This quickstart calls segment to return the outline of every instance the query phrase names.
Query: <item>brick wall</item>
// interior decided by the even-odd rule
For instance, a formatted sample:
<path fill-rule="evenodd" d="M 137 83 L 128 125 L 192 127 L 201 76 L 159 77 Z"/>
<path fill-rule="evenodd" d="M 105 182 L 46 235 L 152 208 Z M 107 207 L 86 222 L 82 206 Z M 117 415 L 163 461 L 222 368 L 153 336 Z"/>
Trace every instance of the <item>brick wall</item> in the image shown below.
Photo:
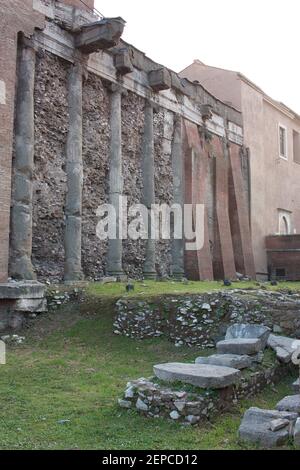
<path fill-rule="evenodd" d="M 205 196 L 206 195 L 208 180 L 207 176 L 208 172 L 208 154 L 203 141 L 200 137 L 198 128 L 195 124 L 185 121 L 184 144 L 185 172 L 185 204 L 205 204 Z M 207 207 L 205 205 L 204 224 L 204 245 L 202 249 L 197 251 L 185 251 L 185 267 L 187 276 L 191 279 L 196 280 L 209 280 L 213 279 L 213 272 L 208 225 L 208 218 Z"/>
<path fill-rule="evenodd" d="M 44 18 L 32 9 L 32 0 L 13 0 L 15 1 L 0 0 L 0 82 L 1 86 L 0 109 L 0 214 L 0 282 L 7 281 L 8 271 L 9 231 L 11 188 L 11 168 L 14 112 L 14 103 L 16 79 L 16 64 L 18 32 L 23 32 L 27 35 L 31 35 L 36 27 L 43 28 Z"/>
<path fill-rule="evenodd" d="M 271 280 L 272 279 L 295 281 L 300 281 L 300 235 L 287 235 L 285 236 L 270 236 L 266 238 L 266 242 L 268 265 L 268 269 Z"/>

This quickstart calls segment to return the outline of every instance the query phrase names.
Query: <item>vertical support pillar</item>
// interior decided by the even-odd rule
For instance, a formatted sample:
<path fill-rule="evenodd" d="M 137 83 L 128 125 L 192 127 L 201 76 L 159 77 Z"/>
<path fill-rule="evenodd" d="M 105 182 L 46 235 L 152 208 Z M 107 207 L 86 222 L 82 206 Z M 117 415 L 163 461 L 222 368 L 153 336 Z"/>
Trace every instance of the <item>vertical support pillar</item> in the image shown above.
<path fill-rule="evenodd" d="M 109 188 L 109 202 L 114 208 L 116 212 L 116 239 L 109 239 L 108 244 L 107 273 L 120 279 L 124 276 L 122 265 L 122 240 L 120 236 L 121 230 L 120 212 L 122 214 L 122 207 L 120 207 L 122 193 L 123 193 L 122 155 L 121 115 L 122 90 L 120 85 L 112 85 L 110 120 L 111 135 L 110 146 Z"/>
<path fill-rule="evenodd" d="M 64 278 L 66 282 L 75 282 L 83 279 L 81 260 L 82 230 L 82 198 L 83 176 L 82 145 L 82 65 L 79 63 L 72 65 L 69 73 L 68 90 L 69 124 L 66 152 L 67 193 L 66 197 L 65 220 L 65 267 Z"/>
<path fill-rule="evenodd" d="M 182 133 L 182 120 L 180 115 L 176 115 L 174 119 L 174 131 L 172 145 L 172 156 L 171 154 L 172 161 L 173 183 L 173 203 L 181 206 L 183 215 L 184 203 L 184 169 Z M 184 235 L 181 240 L 175 239 L 172 240 L 172 274 L 174 278 L 181 279 L 185 276 L 184 265 Z"/>
<path fill-rule="evenodd" d="M 34 49 L 29 42 L 23 42 L 20 51 L 18 69 L 18 81 L 16 106 L 15 137 L 15 154 L 13 178 L 13 198 L 11 218 L 11 276 L 17 279 L 30 280 L 36 279 L 31 260 L 32 250 L 32 209 L 33 187 L 34 157 L 34 91 L 35 69 L 36 54 Z"/>
<path fill-rule="evenodd" d="M 233 243 L 236 267 L 239 272 L 255 280 L 256 276 L 251 235 L 248 208 L 248 201 L 246 200 L 245 187 L 242 174 L 240 153 L 242 149 L 237 144 L 231 143 L 229 148 L 230 168 L 229 189 L 230 187 L 230 219 Z"/>
<path fill-rule="evenodd" d="M 156 259 L 155 248 L 155 240 L 151 238 L 151 207 L 155 202 L 154 168 L 154 141 L 153 118 L 153 104 L 147 99 L 145 106 L 145 113 L 144 132 L 142 150 L 142 167 L 143 189 L 143 204 L 148 208 L 148 238 L 146 244 L 146 257 L 143 269 L 144 279 L 156 279 L 156 275 L 155 263 Z"/>

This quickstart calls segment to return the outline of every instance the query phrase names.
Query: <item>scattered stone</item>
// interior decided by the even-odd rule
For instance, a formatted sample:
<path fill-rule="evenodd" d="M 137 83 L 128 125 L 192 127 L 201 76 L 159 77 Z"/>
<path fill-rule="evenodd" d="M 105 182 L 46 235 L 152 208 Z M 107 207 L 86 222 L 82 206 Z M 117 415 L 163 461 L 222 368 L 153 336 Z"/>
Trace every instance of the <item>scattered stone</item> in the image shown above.
<path fill-rule="evenodd" d="M 270 427 L 272 422 L 279 419 L 288 420 L 291 425 L 297 420 L 297 413 L 290 413 L 282 411 L 270 410 L 265 410 L 253 407 L 246 411 L 238 432 L 240 441 L 244 441 L 249 442 L 255 445 L 258 445 L 263 448 L 272 448 L 285 445 L 288 441 L 290 436 L 289 431 L 289 425 L 276 431 L 271 431 Z"/>
<path fill-rule="evenodd" d="M 300 418 L 297 418 L 294 429 L 293 436 L 294 440 L 294 444 L 296 448 L 300 448 Z"/>
<path fill-rule="evenodd" d="M 131 401 L 129 401 L 120 399 L 119 398 L 118 403 L 120 407 L 128 409 L 132 407 L 132 405 Z"/>
<path fill-rule="evenodd" d="M 14 334 L 15 335 L 6 335 L 1 337 L 0 339 L 7 344 L 18 344 L 16 345 L 22 344 L 25 340 L 26 339 L 25 337 Z"/>
<path fill-rule="evenodd" d="M 283 330 L 282 329 L 279 325 L 274 325 L 273 327 L 273 331 L 275 334 L 279 334 L 282 333 Z"/>
<path fill-rule="evenodd" d="M 160 379 L 169 382 L 175 382 L 177 381 L 194 385 L 203 388 L 210 388 L 214 389 L 225 388 L 237 382 L 240 377 L 240 371 L 232 368 L 226 367 L 198 364 L 168 363 L 167 364 L 155 365 L 154 370 L 155 375 Z"/>
<path fill-rule="evenodd" d="M 186 405 L 186 402 L 184 401 L 178 401 L 180 400 L 176 401 L 175 400 L 174 404 L 176 408 L 177 408 L 179 412 L 182 412 Z"/>
<path fill-rule="evenodd" d="M 176 411 L 172 411 L 170 414 L 171 419 L 176 420 L 178 420 L 180 417 L 179 413 Z"/>
<path fill-rule="evenodd" d="M 276 353 L 278 360 L 285 363 L 290 363 L 293 352 L 300 346 L 300 340 L 295 340 L 295 339 L 282 336 L 278 336 L 271 334 L 268 339 L 268 346 L 272 348 Z"/>
<path fill-rule="evenodd" d="M 206 303 L 205 303 L 200 307 L 204 310 L 206 310 L 210 312 L 212 310 L 210 304 Z"/>
<path fill-rule="evenodd" d="M 136 403 L 136 408 L 141 411 L 148 411 L 148 407 L 139 397 Z"/>
<path fill-rule="evenodd" d="M 191 424 L 192 425 L 196 424 L 198 423 L 200 419 L 199 416 L 189 415 L 186 418 L 187 422 Z"/>
<path fill-rule="evenodd" d="M 125 398 L 133 398 L 134 396 L 134 387 L 130 386 L 130 387 L 126 389 L 125 394 Z"/>
<path fill-rule="evenodd" d="M 279 411 L 288 411 L 298 413 L 300 414 L 300 395 L 290 395 L 292 396 L 288 396 L 283 399 L 276 405 L 276 409 Z"/>
<path fill-rule="evenodd" d="M 236 369 L 242 369 L 246 368 L 251 367 L 252 363 L 252 359 L 246 355 L 224 354 L 218 354 L 205 357 L 198 357 L 195 362 L 197 364 L 208 364 L 226 367 L 230 367 Z"/>
<path fill-rule="evenodd" d="M 258 353 L 261 349 L 261 341 L 258 339 L 250 339 L 241 338 L 239 339 L 235 339 L 219 341 L 217 344 L 217 352 L 220 354 L 225 354 L 246 355 L 253 355 Z"/>
<path fill-rule="evenodd" d="M 117 277 L 109 276 L 105 277 L 104 276 L 101 280 L 101 284 L 116 283 L 117 283 Z"/>
<path fill-rule="evenodd" d="M 278 418 L 279 419 L 272 420 L 270 423 L 270 427 L 269 429 L 273 432 L 275 432 L 286 427 L 290 425 L 290 421 L 288 419 Z"/>

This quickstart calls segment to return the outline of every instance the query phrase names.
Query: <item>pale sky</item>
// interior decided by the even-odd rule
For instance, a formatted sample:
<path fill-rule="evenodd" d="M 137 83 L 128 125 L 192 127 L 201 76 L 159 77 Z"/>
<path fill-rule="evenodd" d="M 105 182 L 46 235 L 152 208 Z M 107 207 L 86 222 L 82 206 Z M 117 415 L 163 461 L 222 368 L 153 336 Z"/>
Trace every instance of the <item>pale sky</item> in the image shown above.
<path fill-rule="evenodd" d="M 263 89 L 271 97 L 282 102 L 300 114 L 300 56 L 299 52 L 300 34 L 300 0 L 149 0 L 95 0 L 95 7 L 106 16 L 122 16 L 127 22 L 123 38 L 145 53 L 154 60 L 178 72 L 196 59 L 200 59 L 205 64 L 241 72 Z"/>

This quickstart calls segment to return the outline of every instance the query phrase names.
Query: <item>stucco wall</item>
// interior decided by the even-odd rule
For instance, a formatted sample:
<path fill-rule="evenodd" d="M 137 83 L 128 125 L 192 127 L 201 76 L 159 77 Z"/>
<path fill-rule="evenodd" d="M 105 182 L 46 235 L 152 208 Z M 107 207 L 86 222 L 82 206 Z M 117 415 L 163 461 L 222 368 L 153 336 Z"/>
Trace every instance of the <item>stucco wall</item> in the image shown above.
<path fill-rule="evenodd" d="M 267 263 L 265 247 L 265 237 L 279 232 L 279 220 L 278 209 L 286 210 L 291 212 L 291 230 L 299 232 L 300 228 L 300 193 L 299 189 L 300 165 L 293 161 L 293 128 L 300 133 L 300 124 L 264 99 L 263 94 L 241 81 L 245 141 L 245 145 L 250 148 L 251 174 L 251 215 L 252 237 L 256 268 L 257 273 L 267 273 Z M 288 161 L 279 157 L 279 138 L 278 127 L 279 123 L 287 128 Z"/>
<path fill-rule="evenodd" d="M 245 138 L 245 146 L 250 148 L 251 193 L 251 228 L 255 265 L 257 273 L 267 273 L 267 264 L 264 239 L 267 234 L 268 228 L 265 221 L 266 209 L 266 192 L 269 182 L 266 176 L 267 167 L 264 156 L 264 135 L 262 131 L 264 127 L 263 96 L 243 82 L 241 82 L 241 90 Z"/>

